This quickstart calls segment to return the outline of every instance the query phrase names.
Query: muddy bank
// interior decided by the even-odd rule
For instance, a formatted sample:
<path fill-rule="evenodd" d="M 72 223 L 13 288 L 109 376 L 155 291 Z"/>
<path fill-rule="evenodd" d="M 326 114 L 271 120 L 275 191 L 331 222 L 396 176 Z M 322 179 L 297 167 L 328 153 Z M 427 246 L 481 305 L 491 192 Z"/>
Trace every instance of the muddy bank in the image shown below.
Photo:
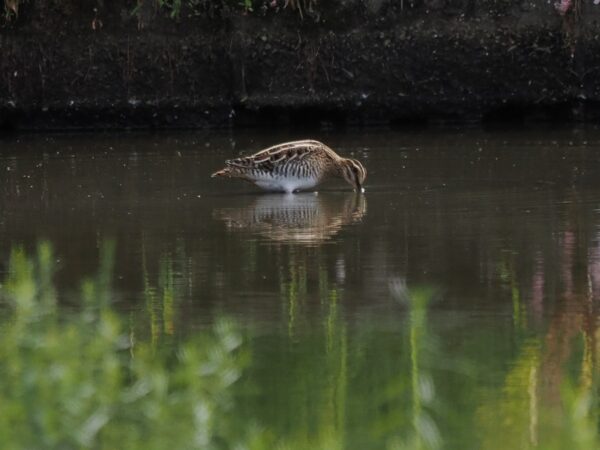
<path fill-rule="evenodd" d="M 311 2 L 307 0 L 254 2 L 251 11 L 232 2 L 184 1 L 176 14 L 149 1 L 123 2 L 95 0 L 59 2 L 32 0 L 19 4 L 18 15 L 11 11 L 3 17 L 0 32 L 0 127 L 5 130 L 116 127 L 206 127 L 264 123 L 289 124 L 405 123 L 435 120 L 475 121 L 528 119 L 593 120 L 600 116 L 600 8 L 591 1 L 573 0 L 563 15 L 547 0 L 390 0 Z"/>

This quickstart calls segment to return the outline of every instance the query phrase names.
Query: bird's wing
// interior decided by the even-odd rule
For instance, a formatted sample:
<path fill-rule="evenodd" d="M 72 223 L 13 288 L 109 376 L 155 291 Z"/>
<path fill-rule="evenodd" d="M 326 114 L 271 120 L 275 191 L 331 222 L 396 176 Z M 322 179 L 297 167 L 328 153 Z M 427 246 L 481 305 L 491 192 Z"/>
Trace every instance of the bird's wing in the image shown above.
<path fill-rule="evenodd" d="M 270 171 L 277 165 L 287 163 L 297 159 L 299 161 L 307 159 L 319 152 L 330 150 L 320 142 L 312 140 L 297 141 L 279 144 L 268 148 L 249 156 L 234 159 L 226 161 L 226 165 L 230 167 L 242 170 L 247 169 L 254 169 Z"/>

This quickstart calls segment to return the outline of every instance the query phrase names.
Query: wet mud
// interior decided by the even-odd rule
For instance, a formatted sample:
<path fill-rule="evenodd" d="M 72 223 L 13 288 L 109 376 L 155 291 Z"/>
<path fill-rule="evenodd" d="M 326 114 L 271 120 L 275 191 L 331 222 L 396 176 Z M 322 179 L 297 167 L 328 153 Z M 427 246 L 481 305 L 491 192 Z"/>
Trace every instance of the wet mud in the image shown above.
<path fill-rule="evenodd" d="M 47 0 L 21 3 L 17 14 L 9 10 L 0 21 L 0 129 L 41 129 L 221 127 L 256 124 L 337 126 L 374 123 L 397 124 L 443 121 L 474 122 L 540 120 L 593 121 L 600 117 L 600 5 L 581 0 L 568 2 L 497 0 L 386 0 L 315 2 L 309 0 L 254 2 L 252 12 L 234 3 L 199 1 L 184 3 L 175 16 L 147 0 L 124 2 L 94 0 L 55 2 Z"/>

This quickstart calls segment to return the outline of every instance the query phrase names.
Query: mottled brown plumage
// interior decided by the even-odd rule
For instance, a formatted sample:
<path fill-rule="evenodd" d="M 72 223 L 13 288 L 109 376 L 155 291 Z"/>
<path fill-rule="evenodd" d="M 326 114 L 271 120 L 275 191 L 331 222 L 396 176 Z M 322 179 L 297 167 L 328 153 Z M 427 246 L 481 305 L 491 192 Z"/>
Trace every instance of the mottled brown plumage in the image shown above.
<path fill-rule="evenodd" d="M 212 177 L 240 178 L 254 183 L 265 190 L 291 192 L 311 188 L 328 178 L 335 177 L 343 178 L 357 190 L 361 192 L 366 175 L 366 170 L 359 161 L 341 157 L 323 143 L 313 140 L 302 140 L 275 145 L 250 156 L 225 161 L 226 167 L 214 173 Z"/>

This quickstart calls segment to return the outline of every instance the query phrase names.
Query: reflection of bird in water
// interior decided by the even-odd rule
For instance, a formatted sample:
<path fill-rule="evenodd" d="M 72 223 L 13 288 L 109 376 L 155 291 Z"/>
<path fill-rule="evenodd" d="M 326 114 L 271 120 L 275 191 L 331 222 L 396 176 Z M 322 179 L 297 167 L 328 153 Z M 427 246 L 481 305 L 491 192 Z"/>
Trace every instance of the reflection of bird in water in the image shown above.
<path fill-rule="evenodd" d="M 252 206 L 237 208 L 223 208 L 215 210 L 214 216 L 224 221 L 229 230 L 247 231 L 262 235 L 274 241 L 283 242 L 312 244 L 324 241 L 335 235 L 342 227 L 361 220 L 366 213 L 366 198 L 359 194 L 348 194 L 341 203 L 338 195 L 326 195 L 301 194 L 297 195 L 268 195 L 259 197 Z"/>
<path fill-rule="evenodd" d="M 254 183 L 265 190 L 291 192 L 311 188 L 328 178 L 334 177 L 343 178 L 358 191 L 362 191 L 366 175 L 366 170 L 358 160 L 341 157 L 328 147 L 320 142 L 312 140 L 304 140 L 279 144 L 261 151 L 251 156 L 227 160 L 225 168 L 212 174 L 213 177 L 240 178 Z"/>

